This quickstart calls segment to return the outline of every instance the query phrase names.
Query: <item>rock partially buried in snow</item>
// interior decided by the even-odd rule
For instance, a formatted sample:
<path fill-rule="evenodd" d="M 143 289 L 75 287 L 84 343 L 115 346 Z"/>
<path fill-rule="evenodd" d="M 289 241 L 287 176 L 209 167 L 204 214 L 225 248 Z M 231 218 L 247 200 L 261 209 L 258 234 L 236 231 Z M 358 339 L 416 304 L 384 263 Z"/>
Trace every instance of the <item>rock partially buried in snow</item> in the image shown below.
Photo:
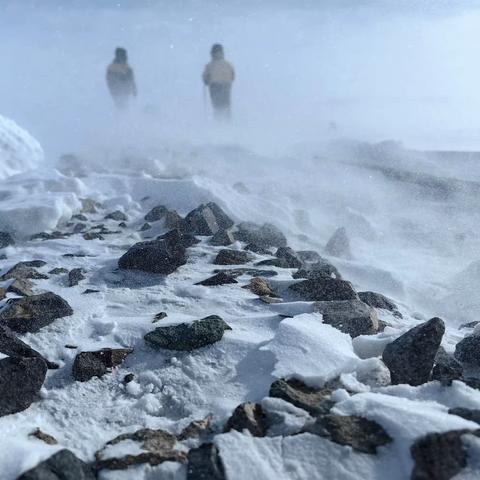
<path fill-rule="evenodd" d="M 185 247 L 182 242 L 181 236 L 178 231 L 177 234 L 173 234 L 169 237 L 152 241 L 140 242 L 132 246 L 118 261 L 119 268 L 124 269 L 138 270 L 152 273 L 165 274 L 167 275 L 172 273 L 179 267 L 183 265 L 187 262 L 187 255 Z"/>
<path fill-rule="evenodd" d="M 293 276 L 294 279 L 298 279 L 303 278 L 311 280 L 321 278 L 329 278 L 342 279 L 341 275 L 335 266 L 334 267 L 331 263 L 324 259 L 322 259 L 314 263 L 309 263 L 304 266 L 297 271 Z"/>
<path fill-rule="evenodd" d="M 46 460 L 42 462 L 35 467 L 22 474 L 17 480 L 95 480 L 95 476 L 93 471 L 89 465 L 85 463 L 68 450 L 64 449 L 59 451 Z"/>
<path fill-rule="evenodd" d="M 145 216 L 144 219 L 147 222 L 153 222 L 158 221 L 162 219 L 167 215 L 168 211 L 168 210 L 165 206 L 161 205 L 153 207 Z"/>
<path fill-rule="evenodd" d="M 220 230 L 214 235 L 213 236 L 210 241 L 210 244 L 214 246 L 227 246 L 232 244 L 235 240 L 234 235 L 232 230 Z"/>
<path fill-rule="evenodd" d="M 317 418 L 315 423 L 305 428 L 305 431 L 321 436 L 329 438 L 333 442 L 343 445 L 347 445 L 360 452 L 369 454 L 373 454 L 377 453 L 377 448 L 389 444 L 393 440 L 378 423 L 361 417 L 353 416 L 323 415 Z"/>
<path fill-rule="evenodd" d="M 268 282 L 263 278 L 259 277 L 255 277 L 250 280 L 250 283 L 242 288 L 248 289 L 253 293 L 261 297 L 267 296 L 268 297 L 276 297 L 276 295 Z"/>
<path fill-rule="evenodd" d="M 235 234 L 235 238 L 240 241 L 250 244 L 254 244 L 260 247 L 266 248 L 273 247 L 287 247 L 287 240 L 283 233 L 278 228 L 271 224 L 266 223 L 261 226 L 251 223 L 245 222 L 238 225 L 238 230 Z"/>
<path fill-rule="evenodd" d="M 74 268 L 69 272 L 68 277 L 68 286 L 71 287 L 78 285 L 78 284 L 81 280 L 85 279 L 85 276 L 82 269 L 80 268 Z"/>
<path fill-rule="evenodd" d="M 232 415 L 228 420 L 224 431 L 236 430 L 240 432 L 247 430 L 249 431 L 251 435 L 258 437 L 262 437 L 266 435 L 267 428 L 265 412 L 260 404 L 250 402 L 246 402 L 238 406 L 234 411 Z"/>
<path fill-rule="evenodd" d="M 391 343 L 386 346 L 382 356 L 383 361 L 390 371 L 391 375 L 392 384 L 408 384 L 415 386 L 428 382 L 434 363 L 445 329 L 444 321 L 436 317 L 411 329 Z"/>
<path fill-rule="evenodd" d="M 196 283 L 196 285 L 209 286 L 218 286 L 228 284 L 236 284 L 238 283 L 233 276 L 227 274 L 222 272 L 219 273 L 207 279 L 200 282 Z"/>
<path fill-rule="evenodd" d="M 329 255 L 336 257 L 352 258 L 350 246 L 350 242 L 345 228 L 342 227 L 337 229 L 329 240 L 325 248 L 325 252 Z"/>
<path fill-rule="evenodd" d="M 435 358 L 435 364 L 432 371 L 431 379 L 440 381 L 443 385 L 447 386 L 451 385 L 452 381 L 461 379 L 463 375 L 463 366 L 453 355 L 449 354 L 440 345 Z"/>
<path fill-rule="evenodd" d="M 480 335 L 472 335 L 466 337 L 457 344 L 455 350 L 454 355 L 456 359 L 462 363 L 476 367 L 480 366 Z"/>
<path fill-rule="evenodd" d="M 46 362 L 39 358 L 28 358 L 11 357 L 0 360 L 0 416 L 4 416 L 22 411 L 28 408 L 37 398 L 46 376 L 47 368 Z"/>
<path fill-rule="evenodd" d="M 134 350 L 130 348 L 117 349 L 105 348 L 98 351 L 84 352 L 79 353 L 76 357 L 73 364 L 72 371 L 75 380 L 83 382 L 87 381 L 94 377 L 101 377 L 111 369 L 122 364 L 126 357 Z"/>
<path fill-rule="evenodd" d="M 283 260 L 287 266 L 286 268 L 302 268 L 304 264 L 295 251 L 289 247 L 280 247 L 275 254 L 276 257 Z"/>
<path fill-rule="evenodd" d="M 0 232 L 0 249 L 3 248 L 7 247 L 11 245 L 14 245 L 15 243 L 14 239 L 10 233 L 6 232 Z"/>
<path fill-rule="evenodd" d="M 21 333 L 34 332 L 51 323 L 56 319 L 72 315 L 73 311 L 69 304 L 59 296 L 51 292 L 17 299 L 10 299 L 4 309 L 0 311 L 0 324 L 5 325 L 15 331 Z"/>
<path fill-rule="evenodd" d="M 205 205 L 201 205 L 188 214 L 185 219 L 186 231 L 194 235 L 213 235 L 222 230 L 228 229 L 234 225 L 234 223 L 222 209 L 216 204 L 211 202 Z"/>
<path fill-rule="evenodd" d="M 431 433 L 421 438 L 414 443 L 411 448 L 411 454 L 415 463 L 410 480 L 448 480 L 461 472 L 461 470 L 467 466 L 467 451 L 464 446 L 462 440 L 462 436 L 472 432 L 475 436 L 480 436 L 480 430 L 475 431 L 463 430 L 456 430 L 442 433 Z"/>
<path fill-rule="evenodd" d="M 328 413 L 335 402 L 329 399 L 333 389 L 326 387 L 320 389 L 316 389 L 308 386 L 299 380 L 295 379 L 279 379 L 272 383 L 269 393 L 269 397 L 280 398 L 292 404 L 297 407 L 302 409 L 315 416 Z"/>
<path fill-rule="evenodd" d="M 360 335 L 369 335 L 377 333 L 379 327 L 377 314 L 374 309 L 359 300 L 346 300 L 342 301 L 330 301 L 316 302 L 314 306 L 314 311 L 322 314 L 324 323 L 331 325 L 354 338 Z"/>
<path fill-rule="evenodd" d="M 187 480 L 226 480 L 226 475 L 220 455 L 216 446 L 211 443 L 206 443 L 197 448 L 191 449 L 188 453 Z"/>
<path fill-rule="evenodd" d="M 314 279 L 308 279 L 291 285 L 289 289 L 296 293 L 303 301 L 327 301 L 354 300 L 358 299 L 358 296 L 350 282 L 343 280 L 332 278 L 316 278 Z"/>
<path fill-rule="evenodd" d="M 480 424 L 480 410 L 478 409 L 471 409 L 459 407 L 455 408 L 453 408 L 449 409 L 448 413 L 452 415 L 455 415 L 465 419 L 469 421 L 472 421 L 478 424 Z"/>
<path fill-rule="evenodd" d="M 171 326 L 159 327 L 145 335 L 145 340 L 154 347 L 171 350 L 190 351 L 210 345 L 221 340 L 225 331 L 232 329 L 218 316 L 212 315 L 203 319 L 195 321 L 189 324 L 182 324 Z"/>
<path fill-rule="evenodd" d="M 379 293 L 368 291 L 363 292 L 358 292 L 359 297 L 363 302 L 372 307 L 387 310 L 392 312 L 396 317 L 402 318 L 402 314 L 399 312 L 397 307 L 395 303 L 387 297 Z"/>
<path fill-rule="evenodd" d="M 242 265 L 247 263 L 252 260 L 251 255 L 247 252 L 239 250 L 222 249 L 217 255 L 213 263 L 217 265 Z"/>
<path fill-rule="evenodd" d="M 115 211 L 110 213 L 105 216 L 105 220 L 106 219 L 114 220 L 119 222 L 123 221 L 127 221 L 128 219 L 127 215 L 123 212 L 118 210 Z"/>
<path fill-rule="evenodd" d="M 188 248 L 200 242 L 196 237 L 190 234 L 186 233 L 176 228 L 158 237 L 157 236 L 157 240 L 164 240 L 168 242 L 175 243 L 180 243 L 184 248 Z"/>

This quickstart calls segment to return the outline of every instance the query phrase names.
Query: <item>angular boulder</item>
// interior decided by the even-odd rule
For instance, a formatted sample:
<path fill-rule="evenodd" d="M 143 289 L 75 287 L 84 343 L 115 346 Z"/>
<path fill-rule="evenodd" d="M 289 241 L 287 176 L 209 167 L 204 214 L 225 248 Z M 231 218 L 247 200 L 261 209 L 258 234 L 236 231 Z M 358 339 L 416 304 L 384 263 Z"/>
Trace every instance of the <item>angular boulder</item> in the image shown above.
<path fill-rule="evenodd" d="M 467 451 L 462 442 L 462 435 L 474 432 L 467 430 L 456 430 L 442 433 L 431 433 L 415 441 L 410 450 L 414 463 L 414 467 L 411 476 L 411 480 L 448 480 L 461 472 L 461 470 L 467 466 Z"/>
<path fill-rule="evenodd" d="M 232 230 L 221 230 L 216 233 L 212 237 L 210 241 L 210 244 L 214 246 L 228 246 L 232 244 L 235 240 L 234 235 Z"/>
<path fill-rule="evenodd" d="M 228 284 L 236 284 L 238 283 L 233 276 L 227 274 L 222 272 L 219 273 L 207 279 L 197 283 L 194 285 L 211 286 L 218 286 Z"/>
<path fill-rule="evenodd" d="M 10 233 L 6 232 L 0 232 L 0 249 L 3 248 L 7 247 L 11 245 L 14 245 L 15 243 L 13 236 Z"/>
<path fill-rule="evenodd" d="M 228 216 L 217 204 L 210 202 L 211 203 L 201 205 L 189 213 L 185 218 L 185 227 L 187 232 L 196 235 L 200 235 L 207 236 L 216 234 L 219 231 L 227 229 L 233 226 L 234 222 Z"/>
<path fill-rule="evenodd" d="M 187 254 L 186 249 L 182 242 L 181 234 L 178 231 L 177 234 L 173 234 L 166 238 L 143 242 L 140 242 L 134 245 L 119 259 L 118 264 L 120 269 L 138 270 L 151 273 L 163 274 L 167 275 L 172 273 L 187 262 Z"/>
<path fill-rule="evenodd" d="M 334 389 L 326 387 L 320 389 L 316 389 L 308 386 L 299 380 L 293 379 L 279 379 L 272 383 L 268 396 L 282 399 L 306 411 L 312 415 L 316 416 L 328 413 L 334 404 L 330 397 Z"/>
<path fill-rule="evenodd" d="M 56 319 L 72 315 L 73 311 L 69 304 L 59 296 L 51 292 L 47 292 L 39 295 L 34 295 L 22 298 L 8 300 L 5 308 L 0 311 L 0 325 L 5 325 L 14 331 L 19 333 L 36 332 L 41 328 L 51 323 Z"/>
<path fill-rule="evenodd" d="M 94 377 L 101 377 L 111 369 L 122 364 L 126 357 L 134 350 L 130 348 L 115 349 L 105 348 L 98 351 L 82 352 L 77 355 L 74 361 L 72 369 L 73 377 L 78 381 L 85 382 Z"/>
<path fill-rule="evenodd" d="M 95 480 L 96 476 L 90 466 L 78 458 L 69 450 L 63 449 L 54 454 L 46 460 L 40 463 L 35 467 L 22 474 L 17 480 Z"/>
<path fill-rule="evenodd" d="M 378 332 L 379 326 L 377 314 L 375 310 L 360 300 L 346 300 L 342 301 L 330 301 L 316 302 L 314 306 L 314 311 L 322 314 L 324 323 L 331 325 L 354 338 L 360 335 L 371 335 Z"/>
<path fill-rule="evenodd" d="M 363 292 L 358 292 L 359 298 L 365 303 L 370 306 L 374 308 L 382 309 L 390 311 L 397 317 L 402 318 L 402 316 L 397 307 L 395 303 L 387 297 L 379 293 L 368 291 Z"/>
<path fill-rule="evenodd" d="M 337 229 L 329 240 L 325 248 L 325 252 L 329 255 L 336 257 L 351 258 L 350 242 L 345 228 L 342 227 Z"/>
<path fill-rule="evenodd" d="M 290 285 L 289 289 L 296 293 L 303 301 L 324 301 L 357 300 L 358 296 L 350 282 L 334 278 L 319 277 L 314 279 L 309 279 Z"/>
<path fill-rule="evenodd" d="M 188 453 L 187 460 L 188 458 L 187 473 L 186 480 L 226 480 L 226 476 L 223 464 L 217 447 L 211 443 L 204 443 L 200 447 L 191 449 Z"/>
<path fill-rule="evenodd" d="M 242 265 L 247 263 L 252 260 L 251 255 L 247 252 L 240 250 L 222 249 L 217 255 L 213 263 L 217 265 Z"/>
<path fill-rule="evenodd" d="M 168 211 L 168 210 L 165 206 L 161 205 L 153 207 L 144 217 L 145 222 L 153 222 L 158 221 L 162 219 L 167 215 Z"/>
<path fill-rule="evenodd" d="M 327 438 L 333 442 L 343 445 L 351 446 L 355 450 L 363 453 L 372 454 L 377 453 L 377 448 L 392 442 L 392 438 L 388 435 L 381 425 L 373 421 L 357 416 L 341 416 L 328 414 L 318 417 L 314 424 L 306 427 L 305 431 Z"/>
<path fill-rule="evenodd" d="M 78 285 L 78 284 L 81 280 L 85 279 L 85 276 L 82 269 L 80 268 L 73 268 L 68 274 L 68 279 L 67 283 L 69 287 L 72 287 Z"/>
<path fill-rule="evenodd" d="M 444 321 L 436 317 L 411 329 L 386 346 L 382 356 L 383 361 L 390 371 L 392 384 L 408 384 L 414 386 L 420 385 L 429 381 L 436 355 L 440 345 L 445 329 Z"/>
<path fill-rule="evenodd" d="M 261 405 L 257 403 L 247 402 L 237 406 L 232 415 L 228 420 L 224 431 L 236 430 L 240 432 L 247 430 L 254 436 L 258 437 L 262 437 L 266 435 L 267 427 L 266 416 Z"/>
<path fill-rule="evenodd" d="M 276 297 L 276 295 L 268 282 L 263 278 L 259 277 L 255 277 L 250 280 L 250 283 L 242 288 L 248 289 L 253 293 L 261 297 L 265 296 L 272 297 Z"/>
<path fill-rule="evenodd" d="M 157 240 L 164 240 L 171 243 L 175 244 L 176 243 L 180 243 L 184 248 L 188 248 L 201 242 L 194 236 L 190 234 L 184 232 L 178 229 L 173 229 L 164 234 L 157 237 Z"/>
<path fill-rule="evenodd" d="M 254 244 L 262 248 L 277 247 L 287 247 L 287 240 L 285 236 L 278 228 L 271 224 L 266 223 L 261 226 L 251 223 L 245 222 L 238 225 L 238 230 L 235 234 L 235 238 L 248 244 Z"/>
<path fill-rule="evenodd" d="M 189 324 L 182 324 L 155 328 L 155 330 L 146 334 L 144 338 L 153 347 L 170 350 L 189 351 L 207 346 L 217 342 L 221 340 L 225 331 L 232 329 L 218 316 L 212 315 L 203 319 L 195 321 Z"/>
<path fill-rule="evenodd" d="M 480 335 L 472 335 L 466 337 L 457 344 L 455 350 L 454 355 L 457 360 L 463 364 L 479 367 L 480 365 Z"/>
<path fill-rule="evenodd" d="M 338 269 L 325 259 L 322 259 L 314 263 L 307 263 L 294 274 L 293 275 L 293 279 L 298 279 L 302 278 L 309 279 L 328 278 L 343 279 Z"/>
<path fill-rule="evenodd" d="M 9 357 L 0 360 L 0 417 L 22 411 L 26 409 L 38 398 L 38 394 L 44 382 L 47 371 L 47 364 L 40 358 L 31 358 Z"/>
<path fill-rule="evenodd" d="M 440 345 L 435 358 L 435 363 L 432 372 L 431 379 L 439 381 L 444 385 L 447 386 L 451 385 L 452 381 L 461 379 L 463 375 L 463 366 L 453 355 L 449 354 Z"/>
<path fill-rule="evenodd" d="M 108 219 L 120 222 L 123 221 L 127 221 L 128 219 L 127 215 L 123 212 L 119 210 L 117 210 L 115 211 L 110 213 L 105 216 L 105 219 L 109 220 Z"/>
<path fill-rule="evenodd" d="M 304 264 L 295 251 L 289 247 L 281 247 L 277 249 L 275 255 L 276 257 L 283 260 L 287 266 L 287 268 L 298 268 L 298 269 L 302 268 Z"/>

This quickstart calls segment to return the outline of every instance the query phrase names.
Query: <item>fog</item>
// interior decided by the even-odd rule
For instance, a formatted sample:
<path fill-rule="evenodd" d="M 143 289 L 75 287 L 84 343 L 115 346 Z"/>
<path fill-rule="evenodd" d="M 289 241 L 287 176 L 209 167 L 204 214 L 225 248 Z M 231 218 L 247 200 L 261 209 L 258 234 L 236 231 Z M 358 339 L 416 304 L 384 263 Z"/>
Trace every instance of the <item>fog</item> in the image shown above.
<path fill-rule="evenodd" d="M 265 149 L 283 147 L 296 143 L 317 141 L 328 137 L 328 125 L 334 121 L 341 136 L 375 141 L 390 139 L 404 141 L 410 146 L 434 148 L 475 148 L 480 125 L 479 64 L 479 2 L 438 1 L 246 2 L 185 1 L 179 2 L 141 1 L 1 1 L 0 14 L 2 72 L 0 83 L 2 113 L 15 119 L 33 133 L 52 156 L 67 151 L 77 150 L 109 138 L 108 133 L 117 121 L 105 82 L 105 68 L 111 60 L 115 46 L 126 46 L 137 78 L 139 97 L 128 123 L 140 135 L 149 130 L 153 139 L 161 135 L 191 141 L 212 138 L 208 108 L 204 103 L 200 76 L 213 42 L 221 41 L 237 72 L 234 94 L 234 122 L 228 132 L 228 140 Z"/>

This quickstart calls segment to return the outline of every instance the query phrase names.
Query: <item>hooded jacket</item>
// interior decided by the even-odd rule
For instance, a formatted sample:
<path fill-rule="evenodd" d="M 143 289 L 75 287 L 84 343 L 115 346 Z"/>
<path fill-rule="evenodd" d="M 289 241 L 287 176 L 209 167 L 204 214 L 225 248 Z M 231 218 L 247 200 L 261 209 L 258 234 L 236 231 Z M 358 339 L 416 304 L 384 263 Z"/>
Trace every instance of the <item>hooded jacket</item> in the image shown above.
<path fill-rule="evenodd" d="M 115 96 L 120 95 L 136 95 L 136 87 L 132 68 L 126 63 L 120 63 L 113 61 L 107 69 L 107 83 L 111 94 Z"/>
<path fill-rule="evenodd" d="M 203 80 L 206 85 L 217 84 L 232 84 L 235 78 L 235 74 L 233 66 L 222 56 L 217 56 L 219 57 L 214 58 L 207 64 L 203 73 Z"/>

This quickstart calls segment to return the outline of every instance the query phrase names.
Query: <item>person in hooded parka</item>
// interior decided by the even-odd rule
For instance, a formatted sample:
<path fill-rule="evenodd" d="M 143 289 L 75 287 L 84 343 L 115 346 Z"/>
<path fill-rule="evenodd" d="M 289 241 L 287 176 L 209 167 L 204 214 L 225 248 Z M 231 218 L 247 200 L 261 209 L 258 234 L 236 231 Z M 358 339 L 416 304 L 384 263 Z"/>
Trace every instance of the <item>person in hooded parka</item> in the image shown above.
<path fill-rule="evenodd" d="M 128 63 L 127 52 L 124 48 L 118 47 L 115 51 L 115 55 L 114 59 L 107 69 L 106 79 L 109 90 L 115 105 L 120 109 L 124 109 L 128 107 L 131 99 L 137 95 L 137 90 L 133 70 Z"/>

